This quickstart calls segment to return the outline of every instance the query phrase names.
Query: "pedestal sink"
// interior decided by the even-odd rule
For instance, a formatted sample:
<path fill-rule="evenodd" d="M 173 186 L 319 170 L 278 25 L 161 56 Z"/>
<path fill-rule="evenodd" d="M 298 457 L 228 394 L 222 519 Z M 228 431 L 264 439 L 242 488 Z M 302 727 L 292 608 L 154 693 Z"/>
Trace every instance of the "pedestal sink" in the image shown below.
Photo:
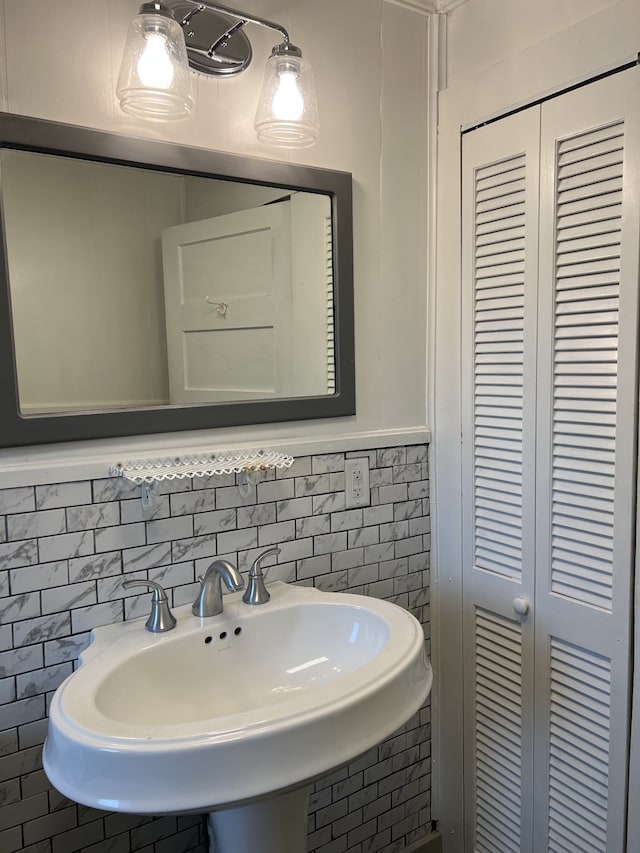
<path fill-rule="evenodd" d="M 176 608 L 177 626 L 165 634 L 149 634 L 142 619 L 95 629 L 80 666 L 55 692 L 50 711 L 49 731 L 44 750 L 44 768 L 53 785 L 66 796 L 90 807 L 139 814 L 210 812 L 218 853 L 301 853 L 305 850 L 307 789 L 311 781 L 348 762 L 395 731 L 424 703 L 433 682 L 420 625 L 413 616 L 391 603 L 357 595 L 328 593 L 278 582 L 270 585 L 271 602 L 254 608 L 243 604 L 240 593 L 226 596 L 224 613 L 206 620 L 193 617 L 190 606 Z"/>

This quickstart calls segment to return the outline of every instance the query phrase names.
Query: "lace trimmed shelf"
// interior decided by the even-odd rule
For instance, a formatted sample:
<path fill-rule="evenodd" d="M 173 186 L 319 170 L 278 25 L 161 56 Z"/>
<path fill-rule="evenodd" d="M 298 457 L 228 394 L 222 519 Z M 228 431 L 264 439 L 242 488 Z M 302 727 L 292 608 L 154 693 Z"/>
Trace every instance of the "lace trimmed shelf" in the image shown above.
<path fill-rule="evenodd" d="M 278 452 L 261 449 L 249 451 L 225 451 L 203 455 L 181 456 L 124 462 L 110 467 L 109 472 L 111 476 L 119 476 L 137 484 L 153 484 L 161 481 L 236 473 L 247 473 L 266 471 L 274 468 L 285 469 L 290 467 L 294 460 L 292 456 Z"/>

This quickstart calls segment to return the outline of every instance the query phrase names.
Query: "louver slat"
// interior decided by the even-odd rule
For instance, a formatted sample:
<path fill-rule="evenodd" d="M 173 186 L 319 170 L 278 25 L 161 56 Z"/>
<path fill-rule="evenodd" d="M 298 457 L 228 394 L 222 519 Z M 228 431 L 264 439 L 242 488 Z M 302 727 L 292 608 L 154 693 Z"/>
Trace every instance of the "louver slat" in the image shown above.
<path fill-rule="evenodd" d="M 609 773 L 611 668 L 610 660 L 552 637 L 551 654 L 549 820 L 549 853 L 558 853 L 565 850 L 584 851 L 607 849 L 607 790 Z"/>
<path fill-rule="evenodd" d="M 555 239 L 554 352 L 552 503 L 553 537 L 551 563 L 551 592 L 611 611 L 615 456 L 614 447 L 617 421 L 618 321 L 620 290 L 620 265 L 623 141 L 622 122 L 573 137 L 559 144 L 557 154 L 558 185 L 556 190 L 557 218 Z M 566 511 L 568 502 L 594 512 L 581 513 L 582 523 L 574 523 L 574 515 Z M 584 520 L 599 523 L 596 549 Z M 583 221 L 578 225 L 572 216 L 578 209 Z"/>
<path fill-rule="evenodd" d="M 513 503 L 504 499 L 507 492 L 519 506 L 522 492 L 522 441 L 523 391 L 525 235 L 524 226 L 526 164 L 524 154 L 477 169 L 475 175 L 474 288 L 474 363 L 475 385 L 474 410 L 474 560 L 476 567 L 516 579 L 521 573 L 522 518 L 513 511 Z M 485 511 L 476 511 L 480 500 Z"/>
<path fill-rule="evenodd" d="M 475 617 L 475 760 L 476 821 L 474 850 L 479 853 L 520 853 L 522 736 L 522 646 L 521 625 L 477 607 Z"/>

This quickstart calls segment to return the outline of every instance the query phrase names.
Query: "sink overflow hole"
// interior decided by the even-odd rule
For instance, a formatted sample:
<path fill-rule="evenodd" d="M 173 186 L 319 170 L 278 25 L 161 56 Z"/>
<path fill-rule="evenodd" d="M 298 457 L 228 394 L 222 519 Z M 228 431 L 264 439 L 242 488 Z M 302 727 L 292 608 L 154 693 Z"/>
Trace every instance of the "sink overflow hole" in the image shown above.
<path fill-rule="evenodd" d="M 228 631 L 222 631 L 219 635 L 219 639 L 222 640 L 226 639 L 228 635 Z M 207 635 L 204 640 L 205 644 L 209 644 L 213 641 L 213 637 L 211 635 Z M 234 635 L 239 636 L 242 632 L 242 628 L 238 626 L 234 630 Z"/>

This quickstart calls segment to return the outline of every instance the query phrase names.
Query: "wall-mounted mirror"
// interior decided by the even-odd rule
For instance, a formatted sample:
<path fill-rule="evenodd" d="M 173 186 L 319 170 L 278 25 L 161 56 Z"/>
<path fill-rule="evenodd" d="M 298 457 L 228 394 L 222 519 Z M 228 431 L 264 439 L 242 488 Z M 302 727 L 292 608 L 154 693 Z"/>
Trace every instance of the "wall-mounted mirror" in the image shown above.
<path fill-rule="evenodd" d="M 0 183 L 4 257 L 0 287 L 0 442 L 2 446 L 345 415 L 355 413 L 353 322 L 351 180 L 350 174 L 232 155 L 3 114 L 0 118 Z"/>

